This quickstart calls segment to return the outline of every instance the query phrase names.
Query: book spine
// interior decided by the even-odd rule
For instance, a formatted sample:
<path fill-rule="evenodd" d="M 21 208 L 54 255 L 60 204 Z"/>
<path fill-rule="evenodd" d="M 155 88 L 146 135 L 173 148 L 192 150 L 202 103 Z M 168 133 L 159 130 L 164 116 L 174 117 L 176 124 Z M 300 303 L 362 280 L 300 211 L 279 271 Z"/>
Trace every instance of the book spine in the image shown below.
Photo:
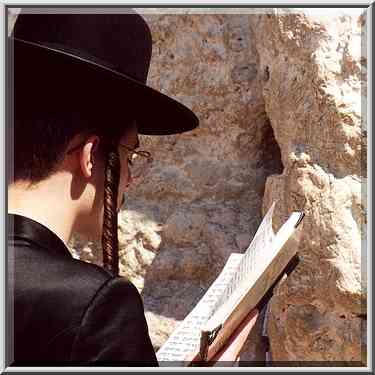
<path fill-rule="evenodd" d="M 200 356 L 202 361 L 207 361 L 209 347 L 213 342 L 217 336 L 222 327 L 222 325 L 220 325 L 211 331 L 202 331 L 201 333 L 200 348 Z"/>
<path fill-rule="evenodd" d="M 302 221 L 305 216 L 305 213 L 302 212 L 300 215 L 300 216 L 297 222 L 294 227 L 297 228 Z"/>

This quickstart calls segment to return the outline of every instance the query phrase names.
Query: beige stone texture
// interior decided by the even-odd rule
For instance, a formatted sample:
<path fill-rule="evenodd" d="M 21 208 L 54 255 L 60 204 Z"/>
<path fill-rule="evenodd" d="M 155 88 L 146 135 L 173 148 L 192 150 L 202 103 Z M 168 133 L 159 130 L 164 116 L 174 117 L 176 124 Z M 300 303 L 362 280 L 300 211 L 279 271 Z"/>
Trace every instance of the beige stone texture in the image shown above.
<path fill-rule="evenodd" d="M 260 15 L 252 18 L 251 25 L 255 33 L 257 50 L 260 56 L 260 71 L 268 73 L 263 85 L 263 95 L 268 116 L 281 152 L 284 169 L 282 175 L 270 176 L 267 180 L 263 203 L 263 212 L 277 199 L 275 226 L 279 226 L 291 210 L 303 210 L 306 214 L 301 238 L 298 244 L 292 242 L 289 246 L 297 246 L 301 261 L 294 273 L 280 287 L 272 300 L 269 327 L 273 361 L 366 361 L 365 338 L 362 331 L 366 323 L 366 273 L 361 271 L 361 259 L 365 261 L 363 243 L 366 238 L 366 200 L 363 192 L 366 182 L 366 117 L 363 106 L 366 95 L 366 57 L 361 46 L 365 41 L 364 29 L 366 20 L 364 16 L 319 15 L 300 12 L 296 15 L 284 10 L 273 16 Z M 362 263 L 362 269 L 367 265 Z"/>
<path fill-rule="evenodd" d="M 160 347 L 179 322 L 188 314 L 220 271 L 230 253 L 244 251 L 255 232 L 261 217 L 261 205 L 266 177 L 271 173 L 281 173 L 280 159 L 267 157 L 267 149 L 278 151 L 265 111 L 260 78 L 257 70 L 258 58 L 248 17 L 237 15 L 146 15 L 152 31 L 154 40 L 154 53 L 149 78 L 152 86 L 179 99 L 196 112 L 202 122 L 200 128 L 187 134 L 164 137 L 143 137 L 143 143 L 155 156 L 156 164 L 149 179 L 127 198 L 128 208 L 145 213 L 161 227 L 160 233 L 161 243 L 143 280 L 143 296 L 152 339 L 156 348 Z M 243 354 L 246 360 L 258 359 L 261 347 L 259 336 L 254 335 Z"/>

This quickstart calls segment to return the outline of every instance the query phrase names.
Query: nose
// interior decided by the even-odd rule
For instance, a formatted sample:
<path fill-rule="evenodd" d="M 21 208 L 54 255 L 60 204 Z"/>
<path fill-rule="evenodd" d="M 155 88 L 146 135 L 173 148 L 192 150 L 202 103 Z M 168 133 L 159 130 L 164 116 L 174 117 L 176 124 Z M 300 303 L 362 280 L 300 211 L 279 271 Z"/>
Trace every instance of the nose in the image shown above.
<path fill-rule="evenodd" d="M 133 181 L 133 177 L 131 171 L 130 167 L 129 169 L 128 167 L 128 181 L 127 186 L 129 186 Z"/>

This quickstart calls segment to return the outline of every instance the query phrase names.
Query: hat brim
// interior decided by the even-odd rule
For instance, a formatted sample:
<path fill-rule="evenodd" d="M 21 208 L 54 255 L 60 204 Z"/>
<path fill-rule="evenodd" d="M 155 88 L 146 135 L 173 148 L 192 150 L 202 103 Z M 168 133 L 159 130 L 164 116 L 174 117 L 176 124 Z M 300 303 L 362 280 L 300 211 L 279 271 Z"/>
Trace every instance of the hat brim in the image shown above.
<path fill-rule="evenodd" d="M 126 75 L 91 61 L 66 52 L 38 44 L 12 39 L 15 63 L 23 67 L 15 70 L 21 77 L 15 77 L 19 82 L 23 81 L 23 86 L 31 88 L 35 86 L 35 91 L 47 91 L 38 102 L 43 102 L 44 109 L 49 106 L 56 106 L 56 101 L 61 101 L 62 96 L 77 104 L 77 110 L 91 110 L 94 117 L 96 111 L 106 111 L 110 116 L 111 122 L 105 126 L 121 127 L 122 123 L 131 116 L 136 121 L 139 133 L 147 135 L 166 135 L 182 133 L 195 129 L 199 124 L 199 119 L 190 109 L 172 98 Z M 65 86 L 70 88 L 70 92 L 63 94 L 63 90 L 53 99 L 47 93 L 54 84 L 54 91 L 58 92 L 60 87 Z M 38 98 L 31 96 L 26 89 L 24 101 L 30 101 L 29 107 L 35 108 Z"/>

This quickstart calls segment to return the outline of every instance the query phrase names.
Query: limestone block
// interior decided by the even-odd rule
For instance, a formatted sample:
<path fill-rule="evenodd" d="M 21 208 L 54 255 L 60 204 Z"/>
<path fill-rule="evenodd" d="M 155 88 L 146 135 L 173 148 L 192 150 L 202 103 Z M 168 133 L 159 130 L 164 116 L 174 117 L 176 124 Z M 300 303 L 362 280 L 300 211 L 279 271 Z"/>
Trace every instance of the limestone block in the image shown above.
<path fill-rule="evenodd" d="M 284 361 L 365 361 L 366 357 L 361 329 L 366 317 L 366 300 L 365 275 L 361 273 L 361 261 L 363 240 L 365 236 L 366 206 L 362 190 L 366 180 L 366 137 L 365 116 L 361 111 L 361 99 L 367 94 L 362 89 L 366 83 L 365 60 L 359 47 L 363 36 L 365 19 L 363 15 L 342 16 L 335 14 L 323 16 L 277 9 L 277 15 L 263 15 L 252 17 L 252 27 L 255 33 L 257 49 L 260 56 L 260 70 L 270 72 L 263 84 L 263 91 L 266 108 L 277 142 L 280 146 L 284 169 L 282 174 L 267 179 L 263 204 L 263 212 L 277 199 L 275 226 L 278 227 L 293 210 L 303 210 L 306 214 L 301 242 L 289 246 L 297 246 L 302 261 L 296 270 L 280 288 L 272 301 L 269 328 L 273 359 Z"/>

